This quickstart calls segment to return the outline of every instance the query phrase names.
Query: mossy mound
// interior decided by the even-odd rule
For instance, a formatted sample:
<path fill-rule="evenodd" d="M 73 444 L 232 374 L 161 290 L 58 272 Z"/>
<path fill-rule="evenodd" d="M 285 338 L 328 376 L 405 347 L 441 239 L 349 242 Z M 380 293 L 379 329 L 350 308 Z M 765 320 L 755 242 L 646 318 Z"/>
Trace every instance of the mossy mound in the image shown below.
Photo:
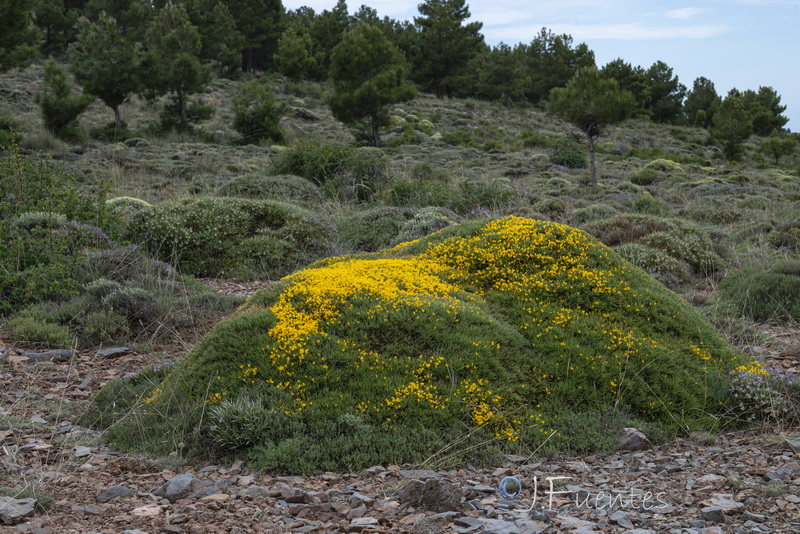
<path fill-rule="evenodd" d="M 451 226 L 431 236 L 376 253 L 323 260 L 254 295 L 242 308 L 215 328 L 156 390 L 140 392 L 160 421 L 175 419 L 176 428 L 205 410 L 206 421 L 190 425 L 197 433 L 179 439 L 200 449 L 240 454 L 262 466 L 286 471 L 355 468 L 381 461 L 420 462 L 440 451 L 471 461 L 490 441 L 509 449 L 530 450 L 580 413 L 623 413 L 667 430 L 703 427 L 722 408 L 719 394 L 730 370 L 742 362 L 709 324 L 685 302 L 583 231 L 565 225 L 516 217 Z M 130 441 L 129 425 L 117 425 L 110 437 Z M 278 452 L 292 450 L 293 456 L 280 459 Z M 150 424 L 138 421 L 139 433 Z"/>

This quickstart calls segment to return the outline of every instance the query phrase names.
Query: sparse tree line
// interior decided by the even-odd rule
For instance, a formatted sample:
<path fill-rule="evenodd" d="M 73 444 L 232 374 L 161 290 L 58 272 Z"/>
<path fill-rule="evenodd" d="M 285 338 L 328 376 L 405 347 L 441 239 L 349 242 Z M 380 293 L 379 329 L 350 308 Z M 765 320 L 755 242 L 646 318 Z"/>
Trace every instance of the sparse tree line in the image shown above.
<path fill-rule="evenodd" d="M 661 60 L 645 69 L 618 59 L 598 68 L 589 46 L 544 28 L 527 44 L 487 46 L 481 31 L 482 22 L 467 22 L 471 15 L 465 0 L 425 0 L 418 6 L 419 16 L 410 21 L 395 21 L 364 5 L 351 16 L 344 0 L 320 14 L 307 7 L 286 11 L 279 0 L 0 0 L 0 71 L 22 66 L 39 56 L 63 57 L 85 93 L 101 100 L 113 110 L 116 129 L 124 125 L 119 106 L 133 93 L 149 99 L 170 96 L 162 112 L 162 126 L 179 129 L 214 112 L 193 96 L 203 91 L 213 76 L 235 78 L 243 72 L 278 72 L 293 80 L 332 81 L 333 93 L 328 102 L 337 119 L 364 129 L 373 144 L 380 146 L 379 129 L 387 124 L 387 105 L 413 98 L 417 89 L 443 97 L 470 97 L 513 105 L 550 106 L 552 89 L 566 88 L 580 71 L 596 70 L 604 80 L 613 80 L 613 86 L 594 81 L 592 87 L 625 93 L 623 105 L 614 114 L 613 123 L 630 115 L 659 122 L 708 128 L 729 158 L 737 158 L 748 135 L 775 136 L 773 156 L 780 157 L 783 128 L 788 121 L 778 93 L 771 87 L 742 91 L 733 89 L 723 99 L 709 79 L 700 76 L 688 90 Z M 280 139 L 282 134 L 277 124 L 281 109 L 264 89 L 252 83 L 237 95 L 244 137 Z M 59 114 L 47 127 L 63 131 L 88 103 L 86 98 L 70 95 L 63 75 L 53 61 L 46 67 L 46 91 L 39 97 L 43 107 L 58 102 Z"/>

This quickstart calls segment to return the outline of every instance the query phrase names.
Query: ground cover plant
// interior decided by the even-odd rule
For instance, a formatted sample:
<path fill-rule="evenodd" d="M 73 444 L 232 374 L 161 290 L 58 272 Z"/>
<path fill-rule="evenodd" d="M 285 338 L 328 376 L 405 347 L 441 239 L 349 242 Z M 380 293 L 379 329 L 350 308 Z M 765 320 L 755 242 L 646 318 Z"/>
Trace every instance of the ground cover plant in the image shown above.
<path fill-rule="evenodd" d="M 263 467 L 290 472 L 361 468 L 381 460 L 416 464 L 450 446 L 450 460 L 474 460 L 476 441 L 534 448 L 555 430 L 559 444 L 568 449 L 583 446 L 565 439 L 560 417 L 615 410 L 650 424 L 664 434 L 715 426 L 725 407 L 728 373 L 745 362 L 691 306 L 585 233 L 564 225 L 517 216 L 452 226 L 433 235 L 372 254 L 327 258 L 256 294 L 232 316 L 218 325 L 163 382 L 143 395 L 145 403 L 108 429 L 113 444 L 130 447 L 150 445 L 164 420 L 195 418 L 194 431 L 177 432 L 175 438 L 200 449 L 209 440 L 221 454 L 238 454 Z M 96 404 L 100 419 L 109 399 L 102 393 Z"/>

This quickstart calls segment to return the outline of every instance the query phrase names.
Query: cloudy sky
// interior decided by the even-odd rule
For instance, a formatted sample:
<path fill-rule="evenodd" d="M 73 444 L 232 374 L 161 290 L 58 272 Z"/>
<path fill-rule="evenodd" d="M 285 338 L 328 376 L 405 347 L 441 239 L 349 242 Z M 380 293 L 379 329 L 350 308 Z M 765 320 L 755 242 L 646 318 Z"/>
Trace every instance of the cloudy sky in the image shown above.
<path fill-rule="evenodd" d="M 572 35 L 576 43 L 585 42 L 594 51 L 599 67 L 617 58 L 646 68 L 659 59 L 668 64 L 683 84 L 690 88 L 697 77 L 704 76 L 714 82 L 718 93 L 723 96 L 732 88 L 757 90 L 759 86 L 771 86 L 781 95 L 791 131 L 800 131 L 800 0 L 689 0 L 685 2 L 649 0 L 467 0 L 473 19 L 484 23 L 482 33 L 489 44 L 530 42 L 542 27 Z M 350 0 L 347 5 L 353 13 L 362 3 L 373 7 L 380 15 L 402 20 L 418 16 L 417 0 Z M 305 5 L 318 12 L 334 7 L 336 0 L 284 0 L 285 8 L 292 9 Z"/>

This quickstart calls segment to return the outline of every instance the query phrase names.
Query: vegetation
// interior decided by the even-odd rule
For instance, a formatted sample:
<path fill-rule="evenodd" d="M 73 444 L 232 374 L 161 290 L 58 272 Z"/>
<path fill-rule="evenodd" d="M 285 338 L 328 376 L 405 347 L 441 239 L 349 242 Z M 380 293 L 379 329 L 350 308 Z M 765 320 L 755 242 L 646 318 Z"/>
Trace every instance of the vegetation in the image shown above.
<path fill-rule="evenodd" d="M 462 1 L 425 2 L 418 21 L 400 24 L 366 7 L 351 15 L 343 0 L 327 11 L 283 10 L 279 2 L 192 0 L 175 4 L 94 0 L 82 8 L 37 9 L 33 40 L 0 41 L 2 100 L 0 114 L 0 317 L 3 339 L 29 348 L 123 343 L 144 349 L 197 344 L 186 361 L 110 382 L 98 395 L 82 424 L 97 424 L 118 448 L 169 454 L 243 458 L 266 469 L 298 472 L 431 458 L 431 465 L 492 461 L 498 451 L 586 453 L 613 448 L 619 426 L 637 426 L 656 441 L 692 429 L 790 420 L 800 409 L 781 377 L 742 356 L 715 332 L 712 323 L 736 346 L 752 345 L 760 322 L 794 326 L 800 239 L 797 135 L 786 131 L 785 109 L 775 89 L 735 90 L 721 100 L 710 80 L 698 77 L 688 94 L 668 65 L 658 62 L 648 68 L 617 60 L 599 68 L 589 47 L 543 28 L 529 43 L 488 47 Z M 347 81 L 363 114 L 346 124 L 334 118 L 339 54 L 359 32 L 385 52 L 387 71 Z M 560 96 L 588 77 L 593 86 L 624 97 L 632 119 L 584 122 L 554 115 Z M 238 309 L 244 299 L 220 295 L 194 276 L 275 281 Z M 27 45 L 62 62 L 46 66 L 21 53 Z M 78 94 L 99 99 L 68 120 L 59 114 L 77 108 Z M 571 102 L 576 114 L 593 109 L 585 91 Z M 105 51 L 114 50 L 128 69 L 120 76 Z M 5 58 L 19 44 L 21 61 L 10 68 Z M 44 126 L 44 109 L 67 130 Z M 415 97 L 393 95 L 407 90 L 403 76 L 419 90 Z M 597 107 L 598 117 L 615 107 Z"/>

